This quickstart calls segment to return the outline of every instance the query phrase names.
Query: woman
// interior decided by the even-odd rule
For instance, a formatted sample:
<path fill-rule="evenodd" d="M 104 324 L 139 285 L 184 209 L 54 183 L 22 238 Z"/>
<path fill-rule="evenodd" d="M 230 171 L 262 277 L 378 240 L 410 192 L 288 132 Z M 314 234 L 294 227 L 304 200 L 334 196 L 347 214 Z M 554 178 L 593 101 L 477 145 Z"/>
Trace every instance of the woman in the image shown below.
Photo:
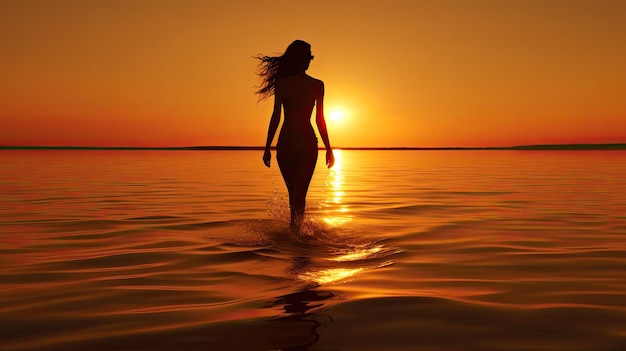
<path fill-rule="evenodd" d="M 305 73 L 312 59 L 310 44 L 300 40 L 296 40 L 290 44 L 282 56 L 272 57 L 260 55 L 256 58 L 260 60 L 258 73 L 263 80 L 257 92 L 260 100 L 274 95 L 274 107 L 269 126 L 263 161 L 269 168 L 271 157 L 270 148 L 280 122 L 281 107 L 284 111 L 284 121 L 278 139 L 276 150 L 276 156 L 281 173 L 288 189 L 291 214 L 291 229 L 298 231 L 304 219 L 306 194 L 315 168 L 318 152 L 317 137 L 309 119 L 315 106 L 316 110 L 316 123 L 326 150 L 326 165 L 330 168 L 334 163 L 334 156 L 330 144 L 323 111 L 324 83 L 310 76 Z"/>

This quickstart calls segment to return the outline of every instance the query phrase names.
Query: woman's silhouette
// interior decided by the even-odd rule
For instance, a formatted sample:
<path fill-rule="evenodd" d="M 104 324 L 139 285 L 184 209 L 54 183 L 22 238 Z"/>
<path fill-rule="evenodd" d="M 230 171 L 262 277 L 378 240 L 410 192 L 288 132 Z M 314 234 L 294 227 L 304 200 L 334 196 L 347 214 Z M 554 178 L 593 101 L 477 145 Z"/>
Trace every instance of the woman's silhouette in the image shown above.
<path fill-rule="evenodd" d="M 274 107 L 269 126 L 263 161 L 269 168 L 271 157 L 270 148 L 280 122 L 281 107 L 284 111 L 284 121 L 278 139 L 276 150 L 276 156 L 281 173 L 288 189 L 291 214 L 291 230 L 299 230 L 304 216 L 306 195 L 316 164 L 318 152 L 317 138 L 310 121 L 313 108 L 316 107 L 316 123 L 321 137 L 326 149 L 326 165 L 330 168 L 335 162 L 327 131 L 323 110 L 324 82 L 305 74 L 312 59 L 310 44 L 300 40 L 296 40 L 290 44 L 282 56 L 272 57 L 262 55 L 256 56 L 260 61 L 258 74 L 262 77 L 262 82 L 257 92 L 262 100 L 274 94 Z"/>

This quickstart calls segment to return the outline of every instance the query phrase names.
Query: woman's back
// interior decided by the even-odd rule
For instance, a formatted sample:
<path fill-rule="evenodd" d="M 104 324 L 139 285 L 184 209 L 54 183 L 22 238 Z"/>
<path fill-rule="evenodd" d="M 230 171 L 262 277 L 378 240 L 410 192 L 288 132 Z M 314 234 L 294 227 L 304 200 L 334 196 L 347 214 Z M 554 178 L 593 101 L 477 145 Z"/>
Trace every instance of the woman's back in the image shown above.
<path fill-rule="evenodd" d="M 280 97 L 284 110 L 284 126 L 310 125 L 310 118 L 317 99 L 320 93 L 321 81 L 304 74 L 299 74 L 281 79 L 277 86 L 277 92 Z"/>

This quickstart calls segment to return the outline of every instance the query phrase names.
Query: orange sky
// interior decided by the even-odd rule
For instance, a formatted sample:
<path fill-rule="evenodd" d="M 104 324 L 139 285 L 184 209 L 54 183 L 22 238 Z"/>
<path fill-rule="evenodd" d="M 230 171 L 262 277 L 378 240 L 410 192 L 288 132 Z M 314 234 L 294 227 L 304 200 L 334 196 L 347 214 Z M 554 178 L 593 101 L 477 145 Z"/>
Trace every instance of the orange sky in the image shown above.
<path fill-rule="evenodd" d="M 179 0 L 74 0 L 0 0 L 0 145 L 169 146 L 214 145 L 264 145 L 272 104 L 271 99 L 257 104 L 254 55 L 281 53 L 294 38 L 310 41 L 315 58 L 308 73 L 326 82 L 326 113 L 339 109 L 346 115 L 340 122 L 329 121 L 329 135 L 334 146 L 500 146 L 541 143 L 626 142 L 626 39 L 626 1 L 590 0 L 404 0 L 319 0 L 315 1 Z"/>

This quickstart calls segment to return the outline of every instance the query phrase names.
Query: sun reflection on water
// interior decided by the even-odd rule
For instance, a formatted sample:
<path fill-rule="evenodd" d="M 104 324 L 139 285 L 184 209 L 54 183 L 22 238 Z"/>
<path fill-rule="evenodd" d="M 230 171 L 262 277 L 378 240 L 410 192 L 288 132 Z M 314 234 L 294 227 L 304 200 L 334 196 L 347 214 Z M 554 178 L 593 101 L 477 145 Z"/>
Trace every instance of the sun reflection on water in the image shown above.
<path fill-rule="evenodd" d="M 358 249 L 355 248 L 354 251 L 335 257 L 329 259 L 331 260 L 340 262 L 349 261 L 353 261 L 362 260 L 370 257 L 374 254 L 379 252 L 383 249 L 382 246 L 376 246 L 374 247 Z"/>
<path fill-rule="evenodd" d="M 336 282 L 350 277 L 359 272 L 363 270 L 363 268 L 356 268 L 352 269 L 344 268 L 337 268 L 333 269 L 328 269 L 317 271 L 306 272 L 299 275 L 298 278 L 301 280 L 318 283 L 319 284 L 326 284 Z"/>
<path fill-rule="evenodd" d="M 344 175 L 342 169 L 342 155 L 341 150 L 334 150 L 335 162 L 334 166 L 329 171 L 326 181 L 327 197 L 322 202 L 323 221 L 332 226 L 338 226 L 346 223 L 352 221 L 352 216 L 348 214 L 349 210 L 348 206 L 342 203 L 345 194 L 344 187 Z"/>
<path fill-rule="evenodd" d="M 357 274 L 363 271 L 388 265 L 391 261 L 383 259 L 389 251 L 384 246 L 375 244 L 359 235 L 355 239 L 345 233 L 351 233 L 350 228 L 341 226 L 354 220 L 349 205 L 345 203 L 345 198 L 349 193 L 345 187 L 343 155 L 341 150 L 334 150 L 335 162 L 334 167 L 329 170 L 325 182 L 324 196 L 320 203 L 320 219 L 326 224 L 334 228 L 319 227 L 320 232 L 333 235 L 320 235 L 318 244 L 323 248 L 323 253 L 314 255 L 313 259 L 300 260 L 296 268 L 292 272 L 300 280 L 321 285 L 343 282 L 352 278 Z"/>

